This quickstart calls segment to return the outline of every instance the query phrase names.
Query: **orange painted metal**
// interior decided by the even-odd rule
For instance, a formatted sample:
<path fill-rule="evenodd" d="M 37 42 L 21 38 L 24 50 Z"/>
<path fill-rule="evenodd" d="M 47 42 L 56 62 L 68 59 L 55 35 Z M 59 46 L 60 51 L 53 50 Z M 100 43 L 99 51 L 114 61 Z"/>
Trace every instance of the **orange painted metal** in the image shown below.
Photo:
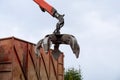
<path fill-rule="evenodd" d="M 28 42 L 14 37 L 10 37 L 8 38 L 0 39 L 0 80 L 64 80 L 64 64 L 63 60 L 64 56 L 62 52 L 60 56 L 57 60 L 53 58 L 52 54 L 52 50 L 49 51 L 48 54 L 44 53 L 44 51 L 41 47 L 40 51 L 40 55 L 39 57 L 35 55 L 34 48 L 35 48 L 35 44 Z"/>
<path fill-rule="evenodd" d="M 53 15 L 53 7 L 49 4 L 46 2 L 44 1 L 46 0 L 34 0 L 41 8 L 45 9 L 45 12 L 46 10 L 49 14 Z"/>

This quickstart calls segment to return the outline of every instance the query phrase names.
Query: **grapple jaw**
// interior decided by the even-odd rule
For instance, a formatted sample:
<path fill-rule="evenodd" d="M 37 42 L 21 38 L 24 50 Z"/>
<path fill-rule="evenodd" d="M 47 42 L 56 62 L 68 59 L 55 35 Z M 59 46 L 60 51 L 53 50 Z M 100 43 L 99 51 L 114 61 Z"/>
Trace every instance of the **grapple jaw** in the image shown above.
<path fill-rule="evenodd" d="M 57 59 L 59 56 L 59 55 L 61 52 L 59 49 L 59 45 L 62 44 L 70 45 L 71 48 L 77 59 L 79 57 L 80 49 L 80 48 L 75 37 L 73 35 L 65 34 L 61 34 L 57 35 L 53 34 L 48 34 L 50 35 L 47 35 L 44 37 L 45 38 L 41 40 L 37 43 L 36 48 L 37 55 L 39 55 L 39 53 L 38 52 L 40 47 L 42 47 L 47 54 L 48 50 L 50 50 L 51 45 L 54 44 L 53 56 Z"/>
<path fill-rule="evenodd" d="M 71 48 L 77 59 L 79 56 L 80 48 L 75 37 L 72 35 L 67 34 L 63 34 L 61 38 L 62 44 L 65 44 L 70 45 Z"/>

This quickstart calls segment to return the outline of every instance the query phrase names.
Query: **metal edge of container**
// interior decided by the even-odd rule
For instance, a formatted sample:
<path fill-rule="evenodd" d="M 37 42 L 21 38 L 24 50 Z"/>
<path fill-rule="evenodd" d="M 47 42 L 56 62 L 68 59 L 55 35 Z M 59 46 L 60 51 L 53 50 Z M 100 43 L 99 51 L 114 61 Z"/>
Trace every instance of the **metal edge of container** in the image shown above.
<path fill-rule="evenodd" d="M 10 37 L 0 38 L 0 42 L 1 40 L 14 39 L 21 41 L 29 43 L 33 45 L 37 45 L 36 44 L 23 39 L 18 38 L 13 36 Z"/>

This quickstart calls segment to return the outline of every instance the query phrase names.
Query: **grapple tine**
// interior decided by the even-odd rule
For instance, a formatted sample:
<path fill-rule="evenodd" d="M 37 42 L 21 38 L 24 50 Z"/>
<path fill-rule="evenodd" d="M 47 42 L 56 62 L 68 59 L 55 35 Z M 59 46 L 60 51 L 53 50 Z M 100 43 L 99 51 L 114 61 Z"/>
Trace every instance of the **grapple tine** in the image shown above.
<path fill-rule="evenodd" d="M 50 48 L 50 42 L 52 41 L 49 40 L 49 36 L 48 36 L 44 38 L 43 41 L 43 48 L 45 52 L 46 54 Z"/>
<path fill-rule="evenodd" d="M 72 50 L 76 57 L 77 59 L 79 57 L 80 49 L 80 48 L 75 37 L 72 37 L 72 45 L 70 45 Z"/>
<path fill-rule="evenodd" d="M 75 37 L 73 35 L 65 34 L 61 34 L 63 35 L 61 39 L 63 44 L 71 45 L 70 46 L 71 48 L 77 59 L 79 57 L 80 49 L 80 48 Z"/>
<path fill-rule="evenodd" d="M 36 44 L 35 49 L 35 54 L 38 56 L 40 56 L 40 50 L 38 50 L 42 47 L 43 39 L 42 39 Z"/>

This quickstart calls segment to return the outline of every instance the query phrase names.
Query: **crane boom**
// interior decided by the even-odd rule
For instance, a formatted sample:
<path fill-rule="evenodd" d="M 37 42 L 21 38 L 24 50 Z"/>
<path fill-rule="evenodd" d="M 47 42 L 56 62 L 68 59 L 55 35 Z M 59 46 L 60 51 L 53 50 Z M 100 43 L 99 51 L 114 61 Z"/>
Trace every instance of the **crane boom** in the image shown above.
<path fill-rule="evenodd" d="M 43 0 L 34 0 L 40 7 L 43 12 L 47 11 L 47 12 L 53 16 L 55 12 L 55 9 L 53 7 Z"/>
<path fill-rule="evenodd" d="M 59 20 L 59 21 L 56 26 L 56 30 L 53 32 L 56 34 L 60 34 L 60 31 L 59 31 L 62 26 L 63 28 L 64 22 L 64 18 L 63 20 L 64 15 L 59 14 L 56 9 L 46 2 L 44 1 L 46 0 L 34 0 L 34 2 L 36 2 L 44 13 L 46 10 L 48 13 L 54 17 Z"/>

